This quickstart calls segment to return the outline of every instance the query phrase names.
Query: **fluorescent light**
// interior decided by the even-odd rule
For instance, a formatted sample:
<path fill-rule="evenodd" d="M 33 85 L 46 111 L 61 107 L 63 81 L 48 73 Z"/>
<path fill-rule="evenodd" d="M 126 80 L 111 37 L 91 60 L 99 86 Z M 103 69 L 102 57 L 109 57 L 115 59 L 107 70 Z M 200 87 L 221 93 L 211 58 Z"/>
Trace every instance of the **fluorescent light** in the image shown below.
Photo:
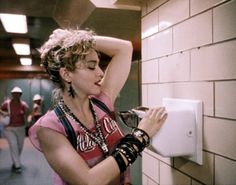
<path fill-rule="evenodd" d="M 13 47 L 16 53 L 16 54 L 21 55 L 29 55 L 30 53 L 30 49 L 29 44 L 17 43 L 13 43 Z"/>
<path fill-rule="evenodd" d="M 26 65 L 27 66 L 32 65 L 32 59 L 30 58 L 20 58 L 21 65 Z"/>
<path fill-rule="evenodd" d="M 25 15 L 13 14 L 0 14 L 0 18 L 2 22 L 3 26 L 6 31 L 6 32 L 17 33 L 26 33 L 28 32 L 27 28 L 26 17 Z"/>

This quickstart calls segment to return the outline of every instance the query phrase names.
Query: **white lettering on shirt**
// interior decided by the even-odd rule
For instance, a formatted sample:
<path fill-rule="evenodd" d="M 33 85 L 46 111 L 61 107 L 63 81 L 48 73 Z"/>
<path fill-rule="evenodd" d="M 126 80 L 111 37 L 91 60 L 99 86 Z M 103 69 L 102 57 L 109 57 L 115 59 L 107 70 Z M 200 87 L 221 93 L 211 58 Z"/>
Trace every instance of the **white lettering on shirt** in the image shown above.
<path fill-rule="evenodd" d="M 81 151 L 82 152 L 87 152 L 93 150 L 97 144 L 86 134 L 81 134 L 79 133 L 77 137 L 77 150 Z M 102 120 L 101 125 L 101 129 L 103 130 L 103 134 L 105 138 L 112 134 L 118 130 L 116 122 L 112 119 L 108 117 L 106 117 Z"/>

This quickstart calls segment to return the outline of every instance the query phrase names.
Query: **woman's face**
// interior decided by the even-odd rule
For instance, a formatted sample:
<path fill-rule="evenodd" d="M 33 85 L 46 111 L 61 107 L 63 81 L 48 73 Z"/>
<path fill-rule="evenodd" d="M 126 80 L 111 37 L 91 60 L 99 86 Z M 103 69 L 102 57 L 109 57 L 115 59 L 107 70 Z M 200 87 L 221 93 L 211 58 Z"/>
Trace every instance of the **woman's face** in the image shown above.
<path fill-rule="evenodd" d="M 94 95 L 95 95 L 99 94 L 101 90 L 101 86 L 100 83 L 102 79 L 104 74 L 100 67 L 99 66 L 99 59 L 97 54 L 95 50 L 91 49 L 89 53 L 86 57 L 84 62 L 79 61 L 76 63 L 76 67 L 75 71 L 71 73 L 72 81 L 72 86 L 77 94 Z"/>

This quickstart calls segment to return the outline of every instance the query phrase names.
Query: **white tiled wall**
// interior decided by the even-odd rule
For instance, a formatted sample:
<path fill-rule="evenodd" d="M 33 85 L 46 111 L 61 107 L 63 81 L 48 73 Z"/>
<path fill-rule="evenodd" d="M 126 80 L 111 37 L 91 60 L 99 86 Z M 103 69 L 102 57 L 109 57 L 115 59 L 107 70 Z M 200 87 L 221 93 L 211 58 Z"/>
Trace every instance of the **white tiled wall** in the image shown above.
<path fill-rule="evenodd" d="M 174 165 L 175 167 L 176 168 L 180 170 L 180 172 L 183 172 L 205 184 L 213 184 L 214 180 L 214 155 L 210 153 L 206 152 L 203 152 L 203 161 L 204 165 L 201 166 L 191 162 L 189 162 L 181 158 L 177 158 Z M 222 185 L 224 185 L 223 183 Z"/>
<path fill-rule="evenodd" d="M 141 20 L 142 24 L 142 38 L 144 38 L 152 35 L 153 34 L 157 33 L 159 31 L 158 18 L 158 9 L 155 10 L 146 16 Z"/>
<path fill-rule="evenodd" d="M 236 81 L 229 81 L 227 82 L 216 82 L 215 93 L 215 112 L 216 116 L 221 117 L 236 119 L 236 106 L 235 108 L 236 102 Z"/>
<path fill-rule="evenodd" d="M 166 29 L 166 28 L 179 22 L 189 17 L 189 0 L 178 0 L 174 1 L 169 1 L 159 8 L 159 24 L 160 30 Z M 177 10 L 179 11 L 176 11 Z"/>
<path fill-rule="evenodd" d="M 151 107 L 157 106 L 162 104 L 162 98 L 164 97 L 175 98 L 196 99 L 202 100 L 204 103 L 204 115 L 214 116 L 214 106 L 213 95 L 214 88 L 213 83 L 209 82 L 196 82 L 192 83 L 188 82 L 183 83 L 179 82 L 181 83 L 163 83 L 151 84 L 147 85 L 147 91 L 146 93 L 147 97 L 142 97 L 147 100 L 147 105 Z"/>
<path fill-rule="evenodd" d="M 147 39 L 147 54 L 146 59 L 151 59 L 156 58 L 158 57 L 167 55 L 172 53 L 172 29 L 168 29 L 168 30 L 163 31 L 153 35 L 152 36 L 145 39 L 146 41 Z M 143 45 L 144 47 L 146 46 L 144 45 Z"/>
<path fill-rule="evenodd" d="M 148 0 L 143 3 L 142 12 L 142 105 L 152 107 L 162 105 L 162 97 L 192 99 L 198 99 L 203 101 L 204 121 L 203 136 L 203 165 L 198 165 L 180 157 L 176 158 L 165 158 L 148 149 L 145 150 L 142 163 L 143 167 L 142 171 L 143 175 L 142 181 L 143 185 L 199 185 L 203 184 L 214 185 L 236 185 L 236 151 L 235 147 L 236 135 L 236 39 L 236 0 Z"/>
<path fill-rule="evenodd" d="M 187 52 L 179 53 L 166 57 L 160 58 L 159 63 L 160 81 L 161 82 L 168 82 L 185 81 L 189 81 L 190 79 L 190 56 L 188 50 Z"/>
<path fill-rule="evenodd" d="M 197 16 L 191 18 L 177 25 L 173 28 L 173 39 L 174 51 L 176 52 L 185 50 L 201 46 L 212 43 L 212 10 L 210 10 L 206 12 Z"/>
<path fill-rule="evenodd" d="M 191 179 L 183 174 L 184 173 L 179 172 L 179 171 L 172 168 L 168 165 L 164 163 L 160 163 L 160 184 L 170 185 L 174 184 L 185 185 L 189 185 L 191 183 Z"/>
<path fill-rule="evenodd" d="M 235 18 L 236 10 L 236 0 L 229 2 L 213 9 L 213 30 L 214 30 L 213 34 L 214 38 L 214 42 L 220 41 L 228 39 L 235 38 L 236 36 L 236 22 Z"/>
<path fill-rule="evenodd" d="M 190 0 L 191 4 L 190 2 L 191 5 L 190 10 L 191 17 L 192 16 L 196 14 L 200 13 L 215 6 L 216 5 L 221 2 L 224 2 L 221 0 Z"/>
<path fill-rule="evenodd" d="M 151 60 L 153 61 L 146 62 L 142 62 L 142 82 L 145 83 L 157 83 L 158 81 L 158 60 Z"/>
<path fill-rule="evenodd" d="M 230 185 L 234 185 L 236 181 L 236 175 L 235 177 L 236 167 L 236 163 L 235 161 L 231 161 L 224 158 L 220 156 L 216 156 L 215 161 L 215 176 L 216 176 L 215 180 L 215 184 L 218 185 L 225 184 Z"/>
<path fill-rule="evenodd" d="M 147 5 L 146 3 L 147 9 L 146 7 L 147 12 L 148 12 L 152 11 L 163 4 L 169 0 L 147 0 Z"/>
<path fill-rule="evenodd" d="M 142 172 L 147 176 L 156 182 L 159 182 L 159 161 L 154 158 L 153 156 L 149 155 L 148 155 L 144 152 L 143 151 L 142 160 Z"/>
<path fill-rule="evenodd" d="M 236 121 L 227 120 L 223 119 L 219 119 L 210 117 L 205 117 L 204 122 L 204 149 L 223 156 L 234 159 L 236 158 L 236 152 L 234 147 L 229 147 L 235 145 L 236 137 Z"/>
<path fill-rule="evenodd" d="M 234 41 L 230 41 L 212 45 L 198 49 L 195 49 L 191 50 L 191 79 L 194 80 L 213 80 L 232 79 L 236 79 L 236 61 L 235 63 L 236 54 L 235 50 L 236 46 L 236 40 L 232 40 Z"/>

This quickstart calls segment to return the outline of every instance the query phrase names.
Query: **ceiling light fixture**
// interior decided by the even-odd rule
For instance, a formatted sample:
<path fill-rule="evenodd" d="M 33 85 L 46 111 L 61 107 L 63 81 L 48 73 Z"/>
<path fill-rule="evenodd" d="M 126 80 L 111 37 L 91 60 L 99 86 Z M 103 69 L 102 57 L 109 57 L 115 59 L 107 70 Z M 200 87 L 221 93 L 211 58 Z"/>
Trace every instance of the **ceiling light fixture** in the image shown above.
<path fill-rule="evenodd" d="M 28 66 L 32 65 L 32 59 L 30 58 L 20 58 L 21 65 Z"/>
<path fill-rule="evenodd" d="M 21 38 L 14 38 L 16 39 L 12 39 L 13 47 L 17 55 L 30 55 L 30 52 L 29 39 Z"/>
<path fill-rule="evenodd" d="M 30 53 L 30 48 L 28 44 L 14 43 L 13 42 L 13 47 L 17 55 L 29 55 Z"/>
<path fill-rule="evenodd" d="M 0 18 L 2 22 L 3 26 L 6 31 L 7 32 L 16 33 L 20 33 L 24 34 L 28 32 L 27 28 L 26 17 L 25 15 L 13 14 L 0 14 Z"/>

